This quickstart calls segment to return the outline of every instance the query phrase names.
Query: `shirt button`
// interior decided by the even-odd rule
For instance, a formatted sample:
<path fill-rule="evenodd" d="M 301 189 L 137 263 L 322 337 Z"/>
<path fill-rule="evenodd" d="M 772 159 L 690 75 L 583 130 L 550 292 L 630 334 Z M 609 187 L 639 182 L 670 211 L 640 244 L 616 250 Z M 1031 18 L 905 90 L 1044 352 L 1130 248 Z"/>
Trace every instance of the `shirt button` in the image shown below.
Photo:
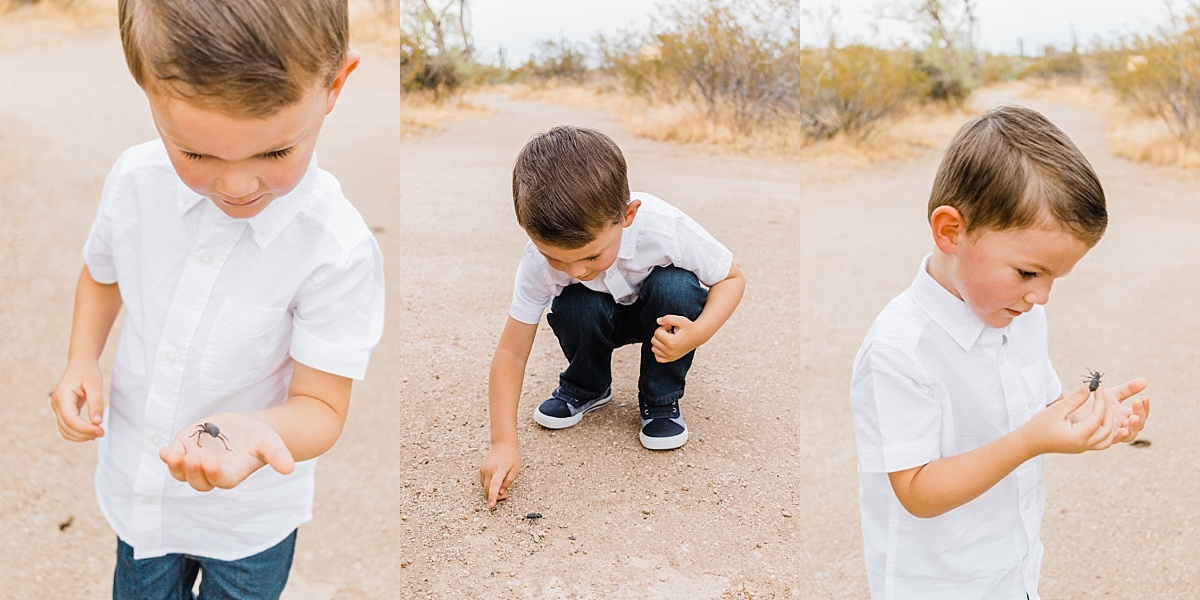
<path fill-rule="evenodd" d="M 1027 510 L 1031 508 L 1032 504 L 1032 499 L 1026 499 L 1024 502 L 1023 508 Z"/>
<path fill-rule="evenodd" d="M 168 364 L 171 365 L 175 364 L 178 358 L 177 354 L 173 351 L 169 350 L 163 354 L 164 361 Z"/>
<path fill-rule="evenodd" d="M 152 497 L 145 497 L 141 498 L 141 504 L 146 505 L 151 505 L 155 503 L 155 499 Z"/>
<path fill-rule="evenodd" d="M 155 434 L 151 436 L 150 441 L 152 445 L 158 447 L 163 445 L 164 439 L 160 434 Z"/>
<path fill-rule="evenodd" d="M 205 266 L 209 266 L 213 263 L 214 259 L 213 255 L 209 252 L 203 252 L 199 257 L 199 261 L 201 265 Z"/>

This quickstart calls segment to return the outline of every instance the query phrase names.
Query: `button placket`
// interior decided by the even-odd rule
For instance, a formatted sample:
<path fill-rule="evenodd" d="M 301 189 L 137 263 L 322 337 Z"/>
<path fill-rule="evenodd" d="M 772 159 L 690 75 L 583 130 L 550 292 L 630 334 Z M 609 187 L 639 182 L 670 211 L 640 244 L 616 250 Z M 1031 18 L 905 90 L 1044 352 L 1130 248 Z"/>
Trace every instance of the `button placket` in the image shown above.
<path fill-rule="evenodd" d="M 135 472 L 132 489 L 139 503 L 133 512 L 131 525 L 141 540 L 161 540 L 164 508 L 161 499 L 166 486 L 168 473 L 157 452 L 170 438 L 181 393 L 185 359 L 195 337 L 207 303 L 212 294 L 223 264 L 244 232 L 246 224 L 241 222 L 208 228 L 190 259 L 186 262 L 164 319 L 162 334 L 158 341 L 161 359 L 148 374 L 148 394 L 144 415 L 145 428 L 152 433 L 147 437 L 148 445 Z"/>

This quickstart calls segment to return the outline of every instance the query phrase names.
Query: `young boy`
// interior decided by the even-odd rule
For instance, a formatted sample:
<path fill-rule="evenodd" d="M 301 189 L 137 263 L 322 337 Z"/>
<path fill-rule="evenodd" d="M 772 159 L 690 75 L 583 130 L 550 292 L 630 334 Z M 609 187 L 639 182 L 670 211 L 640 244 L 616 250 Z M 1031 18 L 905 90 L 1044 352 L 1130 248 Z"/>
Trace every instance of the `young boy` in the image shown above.
<path fill-rule="evenodd" d="M 98 214 L 84 248 L 84 267 L 78 280 L 68 364 L 51 397 L 61 435 L 75 442 L 100 438 L 95 483 L 101 510 L 119 537 L 113 598 L 188 598 L 198 571 L 202 571 L 200 597 L 278 598 L 288 577 L 297 527 L 311 518 L 315 459 L 335 444 L 347 415 L 352 379 L 362 379 L 383 324 L 382 258 L 374 238 L 333 177 L 318 168 L 313 154 L 320 128 L 360 58 L 348 49 L 347 0 L 122 0 L 119 4 L 122 43 L 132 75 L 145 92 L 160 139 L 131 148 L 119 158 L 106 180 Z M 121 306 L 126 312 L 106 408 L 98 359 Z"/>
<path fill-rule="evenodd" d="M 695 349 L 709 340 L 734 312 L 746 285 L 728 250 L 685 214 L 653 195 L 630 193 L 624 157 L 612 139 L 594 130 L 561 126 L 533 137 L 520 152 L 513 171 L 513 194 L 517 221 L 530 237 L 517 273 L 512 305 L 492 361 L 489 390 L 492 447 L 481 467 L 480 478 L 491 508 L 504 497 L 520 469 L 516 417 L 525 367 L 542 313 L 549 307 L 548 320 L 569 362 L 552 394 L 534 412 L 534 421 L 552 430 L 574 426 L 587 413 L 611 401 L 611 354 L 615 347 L 642 342 L 638 393 L 641 421 L 639 439 L 647 449 L 676 449 L 686 442 L 688 433 L 678 405 Z"/>
<path fill-rule="evenodd" d="M 1148 415 L 1148 398 L 1120 403 L 1147 387 L 1143 379 L 1090 393 L 1087 385 L 1065 399 L 1048 356 L 1044 305 L 1056 278 L 1065 276 L 1102 235 L 1108 222 L 1103 191 L 1090 165 L 1064 133 L 1033 110 L 1011 106 L 994 109 L 966 124 L 953 139 L 938 170 L 928 208 L 935 249 L 923 262 L 912 286 L 886 306 L 868 333 L 854 364 L 851 397 L 858 452 L 865 555 L 872 598 L 889 599 L 1037 598 L 1042 548 L 1039 537 L 1045 495 L 1041 454 L 1098 450 L 1136 438 Z"/>

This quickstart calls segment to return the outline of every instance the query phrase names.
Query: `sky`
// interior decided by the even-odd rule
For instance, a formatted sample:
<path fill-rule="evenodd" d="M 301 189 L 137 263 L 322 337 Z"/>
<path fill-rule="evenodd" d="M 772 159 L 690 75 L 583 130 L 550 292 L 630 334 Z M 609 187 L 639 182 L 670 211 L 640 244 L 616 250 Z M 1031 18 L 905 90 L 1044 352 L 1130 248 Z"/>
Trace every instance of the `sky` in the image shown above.
<path fill-rule="evenodd" d="M 1069 49 L 1074 36 L 1084 48 L 1096 37 L 1113 40 L 1118 36 L 1151 31 L 1169 20 L 1168 4 L 1160 0 L 976 0 L 980 46 L 986 51 L 1016 53 L 1023 41 L 1025 54 L 1039 54 L 1046 45 Z M 575 41 L 590 41 L 598 31 L 609 34 L 622 30 L 646 31 L 653 15 L 661 15 L 661 7 L 685 4 L 687 0 L 473 0 L 469 3 L 478 59 L 494 63 L 503 47 L 510 67 L 523 62 L 541 40 L 564 38 Z M 877 0 L 840 0 L 833 27 L 840 43 L 863 42 L 886 46 L 897 45 L 905 40 L 919 41 L 912 26 L 895 20 L 879 22 L 874 16 L 880 7 L 900 3 Z M 829 13 L 832 1 L 808 1 L 801 4 L 810 14 Z M 822 27 L 813 19 L 811 29 L 815 37 L 823 39 Z M 1187 0 L 1176 0 L 1177 7 Z"/>

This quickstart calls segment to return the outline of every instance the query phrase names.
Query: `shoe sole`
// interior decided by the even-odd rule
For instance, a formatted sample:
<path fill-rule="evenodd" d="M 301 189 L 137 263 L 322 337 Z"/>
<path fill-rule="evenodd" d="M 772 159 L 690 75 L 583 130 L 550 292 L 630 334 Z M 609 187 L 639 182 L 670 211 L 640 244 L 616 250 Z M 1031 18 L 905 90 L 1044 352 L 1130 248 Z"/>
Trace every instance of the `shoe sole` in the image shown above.
<path fill-rule="evenodd" d="M 669 450 L 679 448 L 686 444 L 688 437 L 688 430 L 685 429 L 682 433 L 668 437 L 651 437 L 639 432 L 639 440 L 644 447 L 651 450 Z"/>
<path fill-rule="evenodd" d="M 571 417 L 560 418 L 544 414 L 540 410 L 540 405 L 534 412 L 534 420 L 540 425 L 548 429 L 564 429 L 578 424 L 587 413 L 607 405 L 612 399 L 611 391 L 606 397 L 587 409 Z"/>

